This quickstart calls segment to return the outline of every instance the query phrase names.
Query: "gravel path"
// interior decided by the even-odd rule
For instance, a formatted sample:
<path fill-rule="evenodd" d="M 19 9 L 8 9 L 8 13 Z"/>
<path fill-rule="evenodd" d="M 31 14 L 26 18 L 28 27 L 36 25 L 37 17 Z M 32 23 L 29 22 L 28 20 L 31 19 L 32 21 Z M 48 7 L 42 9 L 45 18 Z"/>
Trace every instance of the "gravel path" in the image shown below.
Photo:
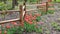
<path fill-rule="evenodd" d="M 59 3 L 55 3 L 57 4 L 54 4 L 55 9 L 56 9 L 54 14 L 50 14 L 43 16 L 41 16 L 41 21 L 42 21 L 46 22 L 44 23 L 48 25 L 46 25 L 48 30 L 50 33 L 48 34 L 60 34 L 60 32 L 59 32 L 52 30 L 51 22 L 58 22 L 58 18 L 60 18 L 60 10 L 58 6 L 60 6 Z"/>
<path fill-rule="evenodd" d="M 0 16 L 0 21 L 8 20 L 13 19 L 19 18 L 19 12 L 14 12 L 11 14 L 5 15 L 4 17 Z"/>

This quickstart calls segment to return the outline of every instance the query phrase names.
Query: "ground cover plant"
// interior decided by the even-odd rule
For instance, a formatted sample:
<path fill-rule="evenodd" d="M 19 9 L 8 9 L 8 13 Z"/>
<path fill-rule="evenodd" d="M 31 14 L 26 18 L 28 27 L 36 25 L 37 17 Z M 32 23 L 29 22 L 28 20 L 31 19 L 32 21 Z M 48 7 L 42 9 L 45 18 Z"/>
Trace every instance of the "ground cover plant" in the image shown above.
<path fill-rule="evenodd" d="M 60 31 L 60 25 L 58 23 L 54 22 L 51 23 L 51 24 L 54 30 L 59 31 Z"/>

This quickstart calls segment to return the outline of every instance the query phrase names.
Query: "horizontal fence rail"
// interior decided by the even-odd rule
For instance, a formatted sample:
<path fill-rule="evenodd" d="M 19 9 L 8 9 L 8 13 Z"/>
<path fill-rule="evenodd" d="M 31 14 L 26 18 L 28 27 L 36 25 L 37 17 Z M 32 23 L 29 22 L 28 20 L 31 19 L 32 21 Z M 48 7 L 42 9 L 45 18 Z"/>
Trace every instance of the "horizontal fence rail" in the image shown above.
<path fill-rule="evenodd" d="M 0 13 L 2 13 L 9 12 L 7 13 L 12 12 L 19 12 L 19 10 L 8 10 L 6 11 L 0 11 Z M 30 9 L 28 10 L 25 11 L 34 11 L 39 10 L 37 9 Z M 55 10 L 55 8 L 48 8 L 48 10 Z M 43 9 L 44 8 L 39 8 L 39 9 Z M 60 8 L 59 7 L 59 9 L 60 9 Z"/>
<path fill-rule="evenodd" d="M 6 13 L 13 12 L 19 12 L 19 10 L 7 10 L 5 11 L 0 11 L 0 13 L 5 13 L 8 12 Z"/>
<path fill-rule="evenodd" d="M 0 24 L 9 23 L 7 22 L 19 21 L 21 19 L 17 18 L 15 19 L 7 20 L 3 21 L 0 21 Z"/>
<path fill-rule="evenodd" d="M 41 4 L 43 3 L 39 4 L 37 4 L 27 5 L 25 6 L 39 6 L 46 5 L 46 3 Z M 49 3 L 48 3 L 50 5 L 54 5 Z"/>

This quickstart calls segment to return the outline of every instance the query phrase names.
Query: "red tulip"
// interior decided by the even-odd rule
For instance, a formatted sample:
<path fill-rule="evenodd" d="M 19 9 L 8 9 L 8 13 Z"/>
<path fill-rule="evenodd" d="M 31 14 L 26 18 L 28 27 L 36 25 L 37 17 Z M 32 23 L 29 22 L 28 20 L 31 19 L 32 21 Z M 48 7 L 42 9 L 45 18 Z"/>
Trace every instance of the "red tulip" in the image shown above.
<path fill-rule="evenodd" d="M 31 19 L 32 15 L 32 14 L 30 14 L 29 16 Z"/>
<path fill-rule="evenodd" d="M 33 18 L 32 14 L 28 15 L 26 15 L 24 19 L 26 19 L 24 20 L 30 24 L 34 23 L 32 22 Z"/>
<path fill-rule="evenodd" d="M 33 17 L 33 21 L 34 20 L 37 18 Z"/>
<path fill-rule="evenodd" d="M 32 19 L 35 20 L 36 18 L 36 16 L 33 16 Z"/>
<path fill-rule="evenodd" d="M 28 21 L 28 19 L 25 19 L 25 21 Z"/>
<path fill-rule="evenodd" d="M 28 18 L 29 16 L 30 15 L 26 15 L 25 18 Z"/>
<path fill-rule="evenodd" d="M 27 23 L 32 24 L 34 23 L 30 21 Z"/>
<path fill-rule="evenodd" d="M 30 17 L 28 16 L 24 18 L 28 19 Z"/>
<path fill-rule="evenodd" d="M 17 25 L 17 23 L 15 22 L 10 22 L 14 25 Z"/>
<path fill-rule="evenodd" d="M 6 27 L 7 29 L 11 28 L 8 24 Z"/>
<path fill-rule="evenodd" d="M 17 25 L 17 23 L 14 23 L 14 25 Z"/>
<path fill-rule="evenodd" d="M 28 19 L 25 19 L 25 21 L 28 21 Z"/>
<path fill-rule="evenodd" d="M 20 22 L 20 26 L 24 27 L 22 26 L 24 26 L 24 22 L 22 22 L 21 24 Z"/>

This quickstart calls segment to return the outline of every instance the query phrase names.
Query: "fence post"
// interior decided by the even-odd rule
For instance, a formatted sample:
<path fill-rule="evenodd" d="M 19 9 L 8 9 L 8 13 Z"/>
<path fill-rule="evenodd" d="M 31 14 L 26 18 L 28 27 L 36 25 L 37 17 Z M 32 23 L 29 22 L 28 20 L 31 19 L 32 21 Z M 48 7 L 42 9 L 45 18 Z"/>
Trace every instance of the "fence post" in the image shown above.
<path fill-rule="evenodd" d="M 40 6 L 37 6 L 37 10 L 38 8 Z M 38 0 L 37 3 L 38 5 Z"/>
<path fill-rule="evenodd" d="M 28 0 L 24 0 L 23 7 L 24 5 L 23 11 L 24 9 L 24 18 L 26 14 L 26 1 Z"/>
<path fill-rule="evenodd" d="M 46 2 L 46 15 L 48 11 L 48 2 Z"/>
<path fill-rule="evenodd" d="M 20 13 L 19 11 L 20 15 L 20 25 L 23 26 L 23 7 L 24 6 L 20 5 Z"/>

